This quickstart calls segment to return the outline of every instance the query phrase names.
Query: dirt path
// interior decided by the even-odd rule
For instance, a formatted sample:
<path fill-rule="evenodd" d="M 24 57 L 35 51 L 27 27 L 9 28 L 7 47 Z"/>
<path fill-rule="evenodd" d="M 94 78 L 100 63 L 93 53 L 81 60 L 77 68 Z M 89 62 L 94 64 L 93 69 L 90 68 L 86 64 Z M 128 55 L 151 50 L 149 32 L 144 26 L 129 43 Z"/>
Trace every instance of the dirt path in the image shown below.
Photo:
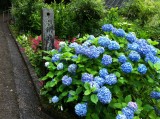
<path fill-rule="evenodd" d="M 39 110 L 40 108 L 40 103 L 39 101 L 33 85 L 29 74 L 24 62 L 18 49 L 8 29 L 7 24 L 2 21 L 2 17 L 0 14 L 0 119 L 52 119 L 49 117 L 44 113 Z"/>

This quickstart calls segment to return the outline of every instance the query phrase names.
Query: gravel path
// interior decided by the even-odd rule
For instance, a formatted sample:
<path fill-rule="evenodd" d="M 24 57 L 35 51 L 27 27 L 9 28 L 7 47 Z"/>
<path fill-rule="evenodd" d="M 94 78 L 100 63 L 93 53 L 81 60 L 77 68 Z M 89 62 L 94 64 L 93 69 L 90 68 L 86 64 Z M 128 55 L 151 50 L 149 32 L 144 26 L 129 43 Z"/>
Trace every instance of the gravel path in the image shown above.
<path fill-rule="evenodd" d="M 0 119 L 52 119 L 40 110 L 41 109 L 39 100 L 29 74 L 24 62 L 18 49 L 8 29 L 7 24 L 2 21 L 2 15 L 0 15 Z"/>

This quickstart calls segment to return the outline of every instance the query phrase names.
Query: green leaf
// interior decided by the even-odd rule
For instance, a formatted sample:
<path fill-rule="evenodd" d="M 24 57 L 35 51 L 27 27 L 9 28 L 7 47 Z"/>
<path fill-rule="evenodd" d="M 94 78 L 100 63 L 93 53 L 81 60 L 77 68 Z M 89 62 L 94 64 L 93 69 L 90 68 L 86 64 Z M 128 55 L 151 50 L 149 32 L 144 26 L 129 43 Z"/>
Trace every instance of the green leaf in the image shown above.
<path fill-rule="evenodd" d="M 67 101 L 68 102 L 72 102 L 78 99 L 77 98 L 76 96 L 73 97 L 69 97 Z"/>
<path fill-rule="evenodd" d="M 148 76 L 147 77 L 149 83 L 154 83 L 154 80 Z"/>
<path fill-rule="evenodd" d="M 84 86 L 86 90 L 89 90 L 90 88 L 90 84 L 89 83 L 85 83 Z"/>
<path fill-rule="evenodd" d="M 43 81 L 48 79 L 48 76 L 44 76 L 44 77 L 40 79 Z"/>
<path fill-rule="evenodd" d="M 97 104 L 98 100 L 98 98 L 96 94 L 92 94 L 91 97 L 91 101 L 96 104 Z"/>
<path fill-rule="evenodd" d="M 138 107 L 141 107 L 142 105 L 142 101 L 139 99 L 136 100 L 136 101 L 138 105 Z"/>
<path fill-rule="evenodd" d="M 43 59 L 47 61 L 51 61 L 51 58 L 46 56 L 47 57 L 43 57 Z"/>
<path fill-rule="evenodd" d="M 62 84 L 63 85 L 59 86 L 58 90 L 59 92 L 63 92 L 63 89 L 66 87 Z"/>
<path fill-rule="evenodd" d="M 54 74 L 54 73 L 50 71 L 47 75 L 49 78 L 53 78 Z"/>
<path fill-rule="evenodd" d="M 76 90 L 76 94 L 78 94 L 82 92 L 82 87 L 78 87 Z"/>
<path fill-rule="evenodd" d="M 125 97 L 125 102 L 127 103 L 131 101 L 132 100 L 131 95 L 129 95 Z"/>
<path fill-rule="evenodd" d="M 143 109 L 147 111 L 147 112 L 153 110 L 153 107 L 151 105 L 147 104 L 143 106 Z"/>
<path fill-rule="evenodd" d="M 115 72 L 115 74 L 118 78 L 119 77 L 122 75 L 118 72 Z"/>
<path fill-rule="evenodd" d="M 85 69 L 91 74 L 94 75 L 98 74 L 98 72 L 93 70 L 94 69 L 88 68 Z"/>
<path fill-rule="evenodd" d="M 69 90 L 69 94 L 73 95 L 72 96 L 76 95 L 76 92 L 71 90 L 70 92 Z"/>
<path fill-rule="evenodd" d="M 122 104 L 120 103 L 115 103 L 112 105 L 114 109 L 115 108 L 121 109 L 122 108 Z"/>
<path fill-rule="evenodd" d="M 155 62 L 154 67 L 156 70 L 156 71 L 160 70 L 160 63 L 156 63 Z"/>
<path fill-rule="evenodd" d="M 154 69 L 154 66 L 152 62 L 150 61 L 148 61 L 149 66 L 153 69 Z"/>
<path fill-rule="evenodd" d="M 90 90 L 86 90 L 84 93 L 84 95 L 88 95 L 92 92 Z"/>

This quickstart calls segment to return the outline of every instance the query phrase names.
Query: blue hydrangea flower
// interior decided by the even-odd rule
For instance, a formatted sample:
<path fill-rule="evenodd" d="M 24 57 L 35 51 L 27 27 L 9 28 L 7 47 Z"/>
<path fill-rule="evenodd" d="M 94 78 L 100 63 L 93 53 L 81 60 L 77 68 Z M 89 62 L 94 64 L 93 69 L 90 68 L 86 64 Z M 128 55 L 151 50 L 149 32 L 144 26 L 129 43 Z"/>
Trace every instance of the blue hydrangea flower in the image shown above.
<path fill-rule="evenodd" d="M 92 44 L 91 41 L 88 40 L 86 41 L 81 45 L 84 46 L 90 46 Z"/>
<path fill-rule="evenodd" d="M 128 43 L 127 49 L 128 48 L 130 50 L 132 50 L 137 51 L 137 50 L 139 46 L 138 44 L 134 42 L 135 43 L 130 44 L 132 43 Z"/>
<path fill-rule="evenodd" d="M 85 52 L 86 48 L 86 47 L 79 45 L 78 44 L 75 48 L 76 55 L 77 54 L 83 54 Z"/>
<path fill-rule="evenodd" d="M 102 62 L 103 65 L 106 66 L 110 65 L 112 62 L 112 57 L 109 55 L 103 55 Z"/>
<path fill-rule="evenodd" d="M 121 63 L 125 63 L 127 60 L 127 59 L 125 55 L 121 55 L 118 57 L 118 61 Z"/>
<path fill-rule="evenodd" d="M 120 45 L 115 41 L 111 41 L 109 45 L 108 44 L 108 49 L 111 50 L 119 50 L 120 49 Z"/>
<path fill-rule="evenodd" d="M 131 43 L 135 42 L 137 38 L 136 37 L 133 33 L 128 33 L 126 36 L 127 41 L 129 41 Z"/>
<path fill-rule="evenodd" d="M 56 103 L 60 100 L 59 99 L 57 96 L 53 96 L 51 100 L 52 103 Z"/>
<path fill-rule="evenodd" d="M 57 66 L 57 70 L 62 70 L 63 68 L 63 63 L 59 63 Z"/>
<path fill-rule="evenodd" d="M 97 50 L 96 46 L 92 45 L 94 46 L 91 46 L 87 48 L 86 49 L 84 52 L 85 55 L 91 59 L 96 58 L 98 58 L 100 56 L 100 52 Z"/>
<path fill-rule="evenodd" d="M 113 27 L 114 28 L 112 24 L 106 24 L 102 26 L 102 30 L 106 32 L 108 32 L 112 31 Z"/>
<path fill-rule="evenodd" d="M 56 54 L 52 57 L 52 61 L 53 63 L 59 61 L 57 60 L 61 60 L 60 59 L 61 54 Z"/>
<path fill-rule="evenodd" d="M 139 54 L 135 51 L 131 51 L 128 57 L 129 57 L 130 60 L 134 62 L 138 62 L 140 59 L 141 58 Z"/>
<path fill-rule="evenodd" d="M 149 48 L 151 53 L 154 55 L 156 55 L 158 51 L 157 48 L 156 48 L 153 46 L 152 45 L 148 45 Z"/>
<path fill-rule="evenodd" d="M 130 108 L 128 107 L 126 107 L 122 109 L 122 113 L 128 118 L 126 119 L 133 119 L 134 115 L 134 111 Z"/>
<path fill-rule="evenodd" d="M 71 43 L 69 46 L 70 48 L 74 48 L 78 46 L 79 45 L 75 42 Z"/>
<path fill-rule="evenodd" d="M 87 112 L 87 104 L 83 104 L 79 103 L 77 105 L 76 103 L 75 109 L 75 113 L 79 116 L 84 117 L 82 116 L 86 116 Z"/>
<path fill-rule="evenodd" d="M 116 117 L 116 119 L 127 119 L 127 117 L 123 114 L 118 114 Z"/>
<path fill-rule="evenodd" d="M 95 39 L 94 35 L 89 35 L 88 39 L 86 40 L 91 40 Z"/>
<path fill-rule="evenodd" d="M 63 84 L 67 86 L 71 85 L 72 81 L 72 78 L 67 76 L 68 75 L 66 75 L 62 77 L 62 84 Z"/>
<path fill-rule="evenodd" d="M 140 64 L 138 67 L 138 72 L 141 74 L 145 74 L 147 72 L 147 68 L 144 64 Z"/>
<path fill-rule="evenodd" d="M 106 75 L 108 75 L 108 73 L 107 69 L 103 68 L 99 70 L 99 73 L 100 77 L 105 78 Z"/>
<path fill-rule="evenodd" d="M 98 46 L 97 49 L 101 55 L 102 54 L 105 52 L 105 51 L 104 47 Z"/>
<path fill-rule="evenodd" d="M 127 106 L 135 112 L 136 110 L 137 112 L 138 107 L 136 102 L 129 102 Z"/>
<path fill-rule="evenodd" d="M 131 64 L 132 63 L 127 62 L 125 64 L 124 62 L 121 66 L 121 70 L 125 73 L 128 73 L 132 72 L 133 68 Z"/>
<path fill-rule="evenodd" d="M 158 62 L 159 60 L 159 58 L 158 57 L 153 55 L 154 54 L 149 53 L 147 54 L 146 55 L 145 60 L 146 62 L 150 61 L 154 64 Z"/>
<path fill-rule="evenodd" d="M 68 72 L 73 73 L 75 73 L 77 69 L 77 65 L 75 64 L 70 64 L 68 67 Z"/>
<path fill-rule="evenodd" d="M 124 37 L 125 35 L 125 31 L 122 29 L 117 29 L 113 32 L 111 33 L 113 33 L 117 36 L 120 37 Z"/>
<path fill-rule="evenodd" d="M 95 82 L 98 83 L 99 86 L 103 86 L 105 84 L 105 80 L 102 78 L 98 76 L 97 75 L 94 79 Z"/>
<path fill-rule="evenodd" d="M 150 95 L 152 99 L 153 98 L 156 99 L 160 99 L 160 92 L 152 91 Z"/>
<path fill-rule="evenodd" d="M 110 74 L 106 76 L 105 77 L 105 83 L 109 85 L 113 85 L 117 83 L 117 78 L 115 74 Z"/>
<path fill-rule="evenodd" d="M 136 51 L 140 54 L 144 56 L 145 55 L 149 53 L 151 51 L 147 42 L 145 39 L 138 39 L 140 40 L 136 40 L 136 43 L 139 45 Z"/>
<path fill-rule="evenodd" d="M 110 91 L 107 87 L 103 86 L 104 87 L 101 87 L 98 91 L 97 95 L 98 99 L 102 104 L 106 104 L 110 103 L 112 99 L 112 95 Z"/>
<path fill-rule="evenodd" d="M 100 46 L 104 47 L 108 47 L 109 43 L 110 45 L 111 40 L 109 38 L 105 37 L 101 37 L 103 36 L 99 37 L 98 42 Z"/>
<path fill-rule="evenodd" d="M 91 88 L 96 88 L 95 92 L 97 92 L 97 91 L 100 87 L 96 81 L 92 81 L 90 82 L 89 83 Z"/>
<path fill-rule="evenodd" d="M 82 75 L 81 81 L 82 79 L 82 82 L 86 83 L 84 82 L 89 82 L 93 81 L 93 75 L 92 74 L 84 73 Z"/>

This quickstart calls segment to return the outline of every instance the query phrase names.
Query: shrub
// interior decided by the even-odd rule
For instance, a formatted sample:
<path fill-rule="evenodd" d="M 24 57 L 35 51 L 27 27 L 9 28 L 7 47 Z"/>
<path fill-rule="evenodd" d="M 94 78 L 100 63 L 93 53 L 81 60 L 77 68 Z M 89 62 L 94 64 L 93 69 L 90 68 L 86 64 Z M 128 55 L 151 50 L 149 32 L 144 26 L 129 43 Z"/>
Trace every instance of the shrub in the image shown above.
<path fill-rule="evenodd" d="M 48 73 L 41 79 L 46 82 L 43 88 L 42 87 L 41 93 L 44 97 L 48 98 L 48 100 L 54 107 L 58 108 L 63 107 L 64 110 L 75 110 L 75 114 L 81 117 L 88 119 L 100 119 L 105 118 L 116 119 L 114 118 L 120 119 L 120 117 L 133 119 L 133 116 L 138 119 L 141 118 L 149 118 L 153 119 L 158 117 L 157 111 L 160 107 L 158 103 L 160 90 L 159 86 L 160 72 L 160 51 L 150 44 L 154 44 L 154 41 L 141 39 L 137 38 L 134 33 L 127 33 L 122 29 L 117 29 L 111 25 L 106 24 L 102 28 L 105 32 L 105 34 L 96 38 L 92 36 L 87 35 L 82 38 L 78 39 L 77 43 L 66 44 L 62 46 L 59 51 L 55 50 L 45 52 L 49 55 L 44 58 L 49 65 L 47 65 Z M 56 96 L 56 101 L 51 100 Z M 151 92 L 155 90 L 155 93 Z"/>
<path fill-rule="evenodd" d="M 158 9 L 160 6 L 160 1 L 156 0 L 131 0 L 128 2 L 126 2 L 125 7 L 121 9 L 120 9 L 119 13 L 128 19 L 135 22 L 136 24 L 140 26 L 143 32 L 144 32 L 144 30 L 147 32 L 150 38 L 158 40 L 160 39 L 159 33 L 160 21 L 159 22 L 160 14 L 160 10 Z"/>

